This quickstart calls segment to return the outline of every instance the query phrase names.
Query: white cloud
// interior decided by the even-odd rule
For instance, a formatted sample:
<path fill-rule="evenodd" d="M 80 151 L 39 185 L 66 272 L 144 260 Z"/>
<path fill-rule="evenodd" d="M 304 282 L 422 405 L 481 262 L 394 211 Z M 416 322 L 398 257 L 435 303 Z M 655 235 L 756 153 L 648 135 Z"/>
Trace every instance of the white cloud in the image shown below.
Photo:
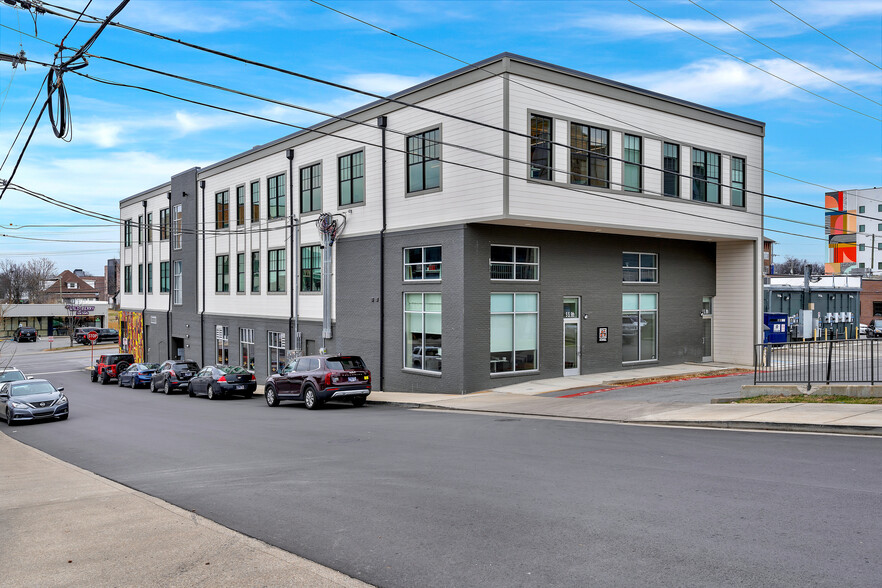
<path fill-rule="evenodd" d="M 366 73 L 362 74 L 356 74 L 345 77 L 342 81 L 343 84 L 376 94 L 389 95 L 418 84 L 430 78 L 427 76 L 410 76 L 387 73 Z M 361 102 L 367 102 L 371 100 L 369 97 L 364 97 Z"/>
<path fill-rule="evenodd" d="M 692 63 L 678 69 L 637 75 L 621 74 L 618 79 L 668 95 L 705 104 L 740 104 L 755 103 L 787 97 L 809 96 L 799 89 L 745 64 L 726 58 L 713 58 Z M 789 61 L 781 59 L 755 61 L 755 65 L 795 84 L 815 92 L 837 89 L 834 85 Z M 807 64 L 811 68 L 844 85 L 873 84 L 879 86 L 880 80 L 869 78 L 861 70 L 833 69 Z"/>
<path fill-rule="evenodd" d="M 621 38 L 643 37 L 664 34 L 684 34 L 669 23 L 650 15 L 634 15 L 599 13 L 592 13 L 569 20 L 564 28 L 568 29 L 575 28 L 603 31 L 605 35 Z M 695 35 L 718 34 L 738 34 L 735 30 L 718 20 L 704 19 L 682 19 L 668 18 L 672 22 Z"/>

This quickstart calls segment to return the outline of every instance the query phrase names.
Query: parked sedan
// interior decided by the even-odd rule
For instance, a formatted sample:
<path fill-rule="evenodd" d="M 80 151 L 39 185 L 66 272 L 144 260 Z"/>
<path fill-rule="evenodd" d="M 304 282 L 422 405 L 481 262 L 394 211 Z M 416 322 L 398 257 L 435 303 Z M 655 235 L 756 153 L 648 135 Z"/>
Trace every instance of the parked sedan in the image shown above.
<path fill-rule="evenodd" d="M 167 360 L 161 364 L 158 370 L 154 373 L 150 386 L 151 392 L 163 391 L 166 395 L 175 390 L 187 390 L 189 382 L 200 370 L 199 366 L 196 362 L 187 360 Z"/>
<path fill-rule="evenodd" d="M 12 367 L 6 368 L 0 368 L 0 383 L 7 382 L 22 380 L 31 379 L 31 378 L 24 375 L 22 371 L 16 368 Z"/>
<path fill-rule="evenodd" d="M 302 400 L 308 409 L 315 409 L 328 400 L 350 400 L 354 406 L 363 406 L 371 390 L 370 372 L 359 356 L 309 356 L 295 359 L 288 363 L 280 374 L 273 374 L 267 380 L 265 386 L 265 400 L 269 406 L 278 406 L 280 400 Z"/>
<path fill-rule="evenodd" d="M 14 423 L 48 419 L 66 420 L 69 415 L 69 405 L 67 397 L 62 393 L 63 387 L 55 388 L 49 381 L 38 379 L 0 383 L 0 409 L 4 414 L 7 424 L 11 427 Z"/>
<path fill-rule="evenodd" d="M 120 387 L 129 386 L 133 389 L 142 385 L 146 386 L 150 384 L 154 373 L 159 369 L 159 364 L 153 363 L 134 363 L 118 375 L 118 383 Z"/>
<path fill-rule="evenodd" d="M 200 371 L 189 381 L 188 392 L 191 397 L 205 395 L 211 400 L 232 395 L 240 395 L 250 399 L 256 389 L 256 376 L 251 372 L 239 366 L 211 365 L 205 367 Z"/>

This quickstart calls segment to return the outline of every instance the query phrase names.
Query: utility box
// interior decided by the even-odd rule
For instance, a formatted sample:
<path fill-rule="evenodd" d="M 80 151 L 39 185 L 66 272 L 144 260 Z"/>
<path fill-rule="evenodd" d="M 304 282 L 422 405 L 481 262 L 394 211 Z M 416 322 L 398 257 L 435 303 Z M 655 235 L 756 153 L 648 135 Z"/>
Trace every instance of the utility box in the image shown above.
<path fill-rule="evenodd" d="M 812 314 L 812 310 L 798 310 L 798 319 L 797 338 L 802 339 L 809 339 L 813 338 L 813 329 L 814 323 Z"/>
<path fill-rule="evenodd" d="M 773 344 L 786 343 L 788 339 L 788 315 L 785 313 L 764 313 L 764 323 L 767 329 L 764 329 L 764 343 L 769 344 Z"/>

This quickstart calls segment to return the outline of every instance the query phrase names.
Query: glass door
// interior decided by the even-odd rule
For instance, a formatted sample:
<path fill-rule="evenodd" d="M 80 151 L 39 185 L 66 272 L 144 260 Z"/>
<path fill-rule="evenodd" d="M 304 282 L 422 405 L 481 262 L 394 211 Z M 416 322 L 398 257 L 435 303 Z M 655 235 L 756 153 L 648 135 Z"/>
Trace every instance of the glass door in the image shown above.
<path fill-rule="evenodd" d="M 702 339 L 703 347 L 703 361 L 708 362 L 713 361 L 713 297 L 703 297 L 702 304 L 702 309 L 701 313 L 703 325 L 703 335 Z"/>
<path fill-rule="evenodd" d="M 563 306 L 563 376 L 580 375 L 580 299 L 577 297 L 565 297 Z"/>

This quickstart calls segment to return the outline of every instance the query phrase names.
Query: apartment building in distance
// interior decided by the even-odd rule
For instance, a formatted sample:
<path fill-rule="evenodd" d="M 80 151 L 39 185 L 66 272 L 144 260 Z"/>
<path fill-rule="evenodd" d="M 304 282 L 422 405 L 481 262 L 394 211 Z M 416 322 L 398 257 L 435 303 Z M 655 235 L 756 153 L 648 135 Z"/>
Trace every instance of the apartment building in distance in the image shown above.
<path fill-rule="evenodd" d="M 882 188 L 869 188 L 831 192 L 825 193 L 825 227 L 828 240 L 828 250 L 825 274 L 841 274 L 882 275 Z"/>
<path fill-rule="evenodd" d="M 752 362 L 752 346 L 761 340 L 763 243 L 763 123 L 581 72 L 511 54 L 500 54 L 206 167 L 183 170 L 165 183 L 121 200 L 121 328 L 131 351 L 153 362 L 172 356 L 247 366 L 261 378 L 278 369 L 292 353 L 341 353 L 362 355 L 374 375 L 374 387 L 392 391 L 468 392 L 529 380 L 683 361 Z"/>

